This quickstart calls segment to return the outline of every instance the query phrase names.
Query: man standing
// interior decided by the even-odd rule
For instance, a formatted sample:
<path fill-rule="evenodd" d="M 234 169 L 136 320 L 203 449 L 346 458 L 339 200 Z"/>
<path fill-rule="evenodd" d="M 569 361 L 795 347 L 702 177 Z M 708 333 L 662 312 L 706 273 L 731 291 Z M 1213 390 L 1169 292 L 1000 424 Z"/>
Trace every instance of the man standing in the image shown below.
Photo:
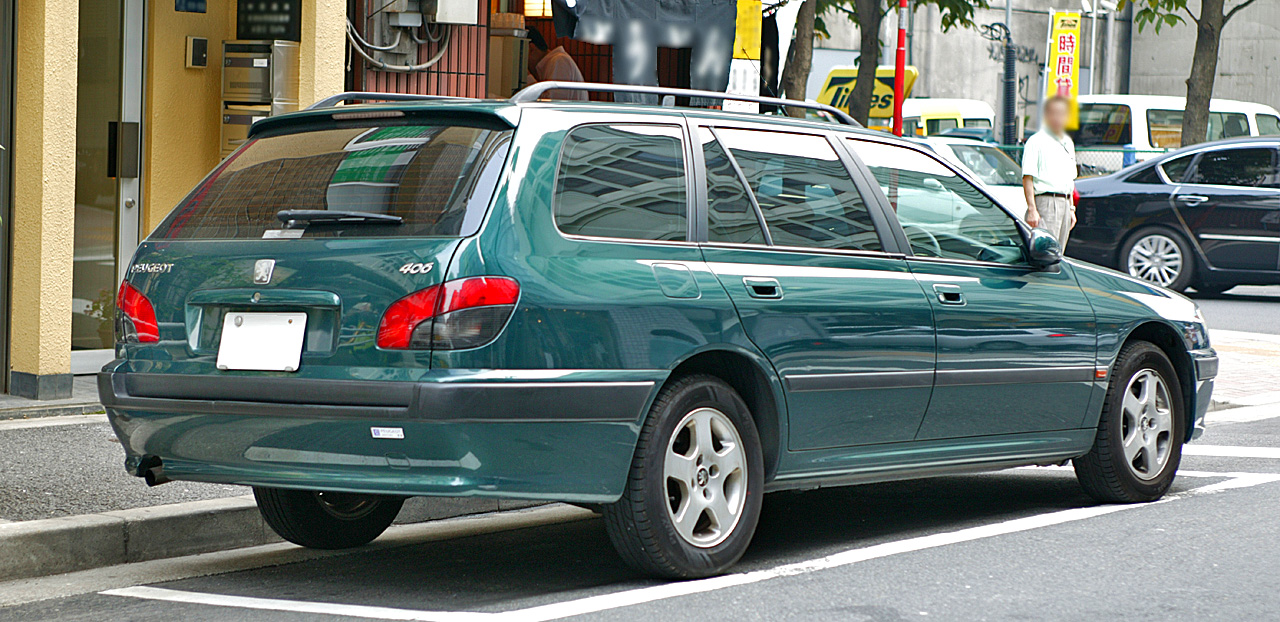
<path fill-rule="evenodd" d="M 562 45 L 550 50 L 544 37 L 536 29 L 528 29 L 531 46 L 530 52 L 531 78 L 530 83 L 536 81 L 583 82 L 584 78 L 577 64 Z M 577 90 L 556 89 L 546 93 L 544 97 L 549 99 L 585 101 L 589 99 L 587 91 Z"/>
<path fill-rule="evenodd" d="M 1065 250 L 1069 233 L 1076 223 L 1075 208 L 1073 204 L 1074 183 L 1077 173 L 1074 143 L 1065 132 L 1071 103 L 1066 97 L 1056 96 L 1048 99 L 1044 105 L 1042 128 L 1025 143 L 1022 162 L 1024 192 L 1028 207 L 1025 218 L 1028 225 L 1050 231 Z"/>

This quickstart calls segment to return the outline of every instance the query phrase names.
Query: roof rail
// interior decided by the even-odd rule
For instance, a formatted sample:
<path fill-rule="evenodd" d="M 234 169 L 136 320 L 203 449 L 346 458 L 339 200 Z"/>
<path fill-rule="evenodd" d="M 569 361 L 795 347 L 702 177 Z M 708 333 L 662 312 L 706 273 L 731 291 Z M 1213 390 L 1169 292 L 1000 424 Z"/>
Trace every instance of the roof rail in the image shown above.
<path fill-rule="evenodd" d="M 663 96 L 704 98 L 708 99 L 742 101 L 779 106 L 805 108 L 824 111 L 832 115 L 843 124 L 858 127 L 863 127 L 847 113 L 832 106 L 820 103 L 776 98 L 708 91 L 650 86 L 626 85 L 578 82 L 563 82 L 547 81 L 534 83 L 513 95 L 510 100 L 514 103 L 524 103 L 536 101 L 549 91 L 560 90 L 647 94 Z"/>
<path fill-rule="evenodd" d="M 306 110 L 335 107 L 341 103 L 359 101 L 420 101 L 450 99 L 464 99 L 456 97 L 436 95 L 427 95 L 396 93 L 359 92 L 344 92 L 324 99 L 307 106 Z"/>

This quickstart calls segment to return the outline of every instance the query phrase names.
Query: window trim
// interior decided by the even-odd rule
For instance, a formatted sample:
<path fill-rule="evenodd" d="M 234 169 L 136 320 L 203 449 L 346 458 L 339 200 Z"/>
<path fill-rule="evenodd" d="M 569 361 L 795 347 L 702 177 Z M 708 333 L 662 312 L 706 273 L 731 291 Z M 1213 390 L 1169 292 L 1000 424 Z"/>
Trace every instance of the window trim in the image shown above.
<path fill-rule="evenodd" d="M 565 240 L 633 244 L 647 244 L 682 247 L 696 247 L 694 216 L 696 210 L 693 193 L 695 190 L 691 173 L 693 164 L 691 161 L 689 143 L 690 138 L 687 126 L 679 122 L 666 123 L 642 121 L 591 121 L 574 125 L 566 129 L 564 138 L 560 142 L 560 148 L 557 154 L 548 213 L 554 230 Z M 556 215 L 556 186 L 560 178 L 561 165 L 564 160 L 565 144 L 572 133 L 581 128 L 592 126 L 618 126 L 621 125 L 656 126 L 678 128 L 681 136 L 682 159 L 685 167 L 685 192 L 686 204 L 685 208 L 686 222 L 685 240 L 655 240 L 608 236 L 596 236 L 581 234 L 567 233 L 560 229 Z"/>
<path fill-rule="evenodd" d="M 690 131 L 706 128 L 721 142 L 716 132 L 716 128 L 807 136 L 825 139 L 834 152 L 866 206 L 882 250 L 834 249 L 773 244 L 766 220 L 750 185 L 740 176 L 755 206 L 770 245 L 711 242 L 707 234 L 700 238 L 698 243 L 712 247 L 762 250 L 771 249 L 789 252 L 817 252 L 823 254 L 855 254 L 859 256 L 886 257 L 903 256 L 901 243 L 880 210 L 876 196 L 862 170 L 856 167 L 856 162 L 850 160 L 843 146 L 839 144 L 840 138 L 829 131 L 786 127 L 760 122 L 741 122 L 718 119 L 696 119 L 689 117 Z M 702 158 L 702 149 L 691 149 L 699 160 L 697 171 L 701 188 L 706 189 L 705 162 Z M 702 200 L 702 221 L 705 233 L 709 227 L 709 206 L 706 202 L 706 197 L 700 195 Z M 740 167 L 732 153 L 727 147 L 723 147 L 737 170 L 742 173 Z"/>
<path fill-rule="evenodd" d="M 862 134 L 846 133 L 841 136 L 842 140 L 851 141 L 856 140 L 912 150 L 931 158 L 970 184 L 973 188 L 1014 221 L 1022 243 L 1024 262 L 1017 264 L 1008 264 L 971 259 L 938 258 L 916 255 L 887 198 L 876 183 L 875 194 L 881 203 L 882 210 L 890 216 L 892 224 L 898 234 L 902 236 L 901 246 L 907 259 L 916 259 L 934 262 L 993 267 L 999 267 L 1035 271 L 1041 271 L 1026 261 L 1029 229 L 1022 220 L 1015 216 L 983 189 L 982 185 L 965 172 L 949 164 L 936 154 L 913 144 L 882 139 L 877 136 L 867 136 Z M 860 166 L 867 167 L 849 145 L 844 145 L 851 157 L 856 158 Z M 872 175 L 868 167 L 865 175 Z"/>
<path fill-rule="evenodd" d="M 761 207 L 747 177 L 736 159 L 720 137 L 714 126 L 709 126 L 705 128 L 710 132 L 720 149 L 724 151 L 753 208 L 757 222 L 761 229 L 764 237 L 764 246 L 770 247 L 774 246 L 771 233 Z M 709 224 L 710 208 L 708 195 L 706 203 L 707 241 L 710 242 L 709 235 Z M 705 153 L 702 169 L 706 175 Z M 747 244 L 751 246 L 761 246 L 756 244 Z M 705 189 L 707 184 L 702 184 Z"/>

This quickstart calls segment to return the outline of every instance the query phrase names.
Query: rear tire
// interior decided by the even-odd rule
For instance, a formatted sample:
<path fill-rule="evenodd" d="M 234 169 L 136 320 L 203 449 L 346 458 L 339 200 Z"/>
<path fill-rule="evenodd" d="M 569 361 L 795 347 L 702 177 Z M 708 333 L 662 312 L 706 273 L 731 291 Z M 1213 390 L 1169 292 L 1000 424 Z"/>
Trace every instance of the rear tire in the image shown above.
<path fill-rule="evenodd" d="M 357 547 L 371 542 L 388 528 L 400 510 L 405 498 L 390 496 L 254 487 L 254 495 L 261 514 L 268 525 L 285 540 L 308 548 L 323 549 L 343 549 Z"/>
<path fill-rule="evenodd" d="M 1190 246 L 1181 235 L 1163 228 L 1151 227 L 1139 231 L 1130 237 L 1122 247 L 1119 257 L 1121 271 L 1151 283 L 1181 292 L 1189 287 L 1194 277 L 1195 260 Z"/>
<path fill-rule="evenodd" d="M 1098 501 L 1113 503 L 1147 502 L 1157 500 L 1167 492 L 1175 477 L 1180 461 L 1185 429 L 1185 407 L 1177 375 L 1166 354 L 1152 343 L 1134 342 L 1122 347 L 1112 373 L 1093 447 L 1089 453 L 1072 460 L 1078 479 L 1085 492 Z"/>
<path fill-rule="evenodd" d="M 711 375 L 695 375 L 682 378 L 661 390 L 642 429 L 622 499 L 603 508 L 607 534 L 624 561 L 636 570 L 663 578 L 686 579 L 719 575 L 739 560 L 750 543 L 759 518 L 763 492 L 763 456 L 757 431 L 747 406 L 730 385 Z"/>

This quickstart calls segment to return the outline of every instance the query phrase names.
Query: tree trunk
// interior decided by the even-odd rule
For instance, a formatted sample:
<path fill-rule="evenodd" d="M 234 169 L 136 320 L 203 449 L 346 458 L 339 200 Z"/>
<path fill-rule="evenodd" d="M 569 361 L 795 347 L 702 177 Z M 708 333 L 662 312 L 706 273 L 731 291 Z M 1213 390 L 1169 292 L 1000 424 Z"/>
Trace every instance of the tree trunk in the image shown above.
<path fill-rule="evenodd" d="M 1197 35 L 1190 76 L 1187 80 L 1187 96 L 1181 136 L 1181 146 L 1187 146 L 1207 140 L 1209 112 L 1217 68 L 1221 33 L 1224 25 L 1224 0 L 1203 0 L 1200 16 L 1197 22 Z"/>
<path fill-rule="evenodd" d="M 856 82 L 849 100 L 849 111 L 851 116 L 864 125 L 868 125 L 876 78 L 876 72 L 879 62 L 881 44 L 879 36 L 883 14 L 881 10 L 883 0 L 855 0 L 854 4 L 859 22 L 861 51 Z"/>
<path fill-rule="evenodd" d="M 817 0 L 804 0 L 799 10 L 796 23 L 794 39 L 791 45 L 788 60 L 780 81 L 781 90 L 786 98 L 803 101 L 806 97 L 806 86 L 811 69 Z M 787 115 L 803 117 L 806 109 L 798 108 L 787 108 Z"/>

